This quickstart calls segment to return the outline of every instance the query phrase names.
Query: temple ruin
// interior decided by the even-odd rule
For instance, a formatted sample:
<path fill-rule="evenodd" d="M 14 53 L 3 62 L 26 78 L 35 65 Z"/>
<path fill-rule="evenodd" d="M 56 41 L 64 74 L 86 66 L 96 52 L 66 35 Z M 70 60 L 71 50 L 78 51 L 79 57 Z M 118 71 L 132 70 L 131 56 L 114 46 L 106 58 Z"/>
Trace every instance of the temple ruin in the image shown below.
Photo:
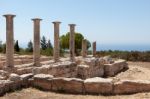
<path fill-rule="evenodd" d="M 77 94 L 124 94 L 135 93 L 145 91 L 150 91 L 150 81 L 144 82 L 140 82 L 129 80 L 123 81 L 110 78 L 113 77 L 119 73 L 128 69 L 128 65 L 126 61 L 121 59 L 115 59 L 108 57 L 96 57 L 96 42 L 93 43 L 92 55 L 88 55 L 87 40 L 83 38 L 82 45 L 82 56 L 76 56 L 75 53 L 75 24 L 69 24 L 70 30 L 69 48 L 70 56 L 69 58 L 60 57 L 60 48 L 59 33 L 60 31 L 59 26 L 61 22 L 58 21 L 52 22 L 54 25 L 54 44 L 53 59 L 47 58 L 49 57 L 40 56 L 40 23 L 42 19 L 36 18 L 32 19 L 33 21 L 34 33 L 34 49 L 33 56 L 20 56 L 14 55 L 14 46 L 13 42 L 14 38 L 13 31 L 13 18 L 16 16 L 8 14 L 3 16 L 6 18 L 6 56 L 0 56 L 0 96 L 10 91 L 15 90 L 22 88 L 31 87 L 39 88 L 43 90 L 70 93 Z M 130 86 L 130 90 L 127 89 L 126 86 Z M 146 85 L 148 87 L 142 87 Z M 136 88 L 136 90 L 133 89 Z"/>

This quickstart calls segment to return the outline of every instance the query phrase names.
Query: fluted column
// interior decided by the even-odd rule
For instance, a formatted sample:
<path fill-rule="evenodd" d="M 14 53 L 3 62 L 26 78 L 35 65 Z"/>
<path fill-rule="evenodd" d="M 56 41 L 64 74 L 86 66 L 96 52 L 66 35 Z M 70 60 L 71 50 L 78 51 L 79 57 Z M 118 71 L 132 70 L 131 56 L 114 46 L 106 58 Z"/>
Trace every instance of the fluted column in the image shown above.
<path fill-rule="evenodd" d="M 96 42 L 97 41 L 93 42 L 92 47 L 93 45 L 93 51 L 92 49 L 93 53 L 92 51 L 93 56 L 96 56 Z"/>
<path fill-rule="evenodd" d="M 70 59 L 71 61 L 75 61 L 75 26 L 77 25 L 73 24 L 69 24 L 70 28 L 70 34 L 69 43 L 70 55 Z"/>
<path fill-rule="evenodd" d="M 60 47 L 59 34 L 59 26 L 61 22 L 55 21 L 54 23 L 53 21 L 54 27 L 54 46 L 53 53 L 54 61 L 57 62 L 59 61 L 60 53 Z"/>
<path fill-rule="evenodd" d="M 86 57 L 87 55 L 87 41 L 88 40 L 84 39 L 82 41 L 82 57 Z"/>
<path fill-rule="evenodd" d="M 6 19 L 6 69 L 8 67 L 9 68 L 13 68 L 14 66 L 14 55 L 13 57 L 14 53 L 14 36 L 13 23 L 13 19 L 15 16 L 16 15 L 6 14 L 8 15 L 3 15 Z"/>
<path fill-rule="evenodd" d="M 33 19 L 31 20 L 33 20 L 34 30 L 34 43 L 33 54 L 33 58 L 34 66 L 40 66 L 40 21 L 43 19 L 35 18 Z"/>

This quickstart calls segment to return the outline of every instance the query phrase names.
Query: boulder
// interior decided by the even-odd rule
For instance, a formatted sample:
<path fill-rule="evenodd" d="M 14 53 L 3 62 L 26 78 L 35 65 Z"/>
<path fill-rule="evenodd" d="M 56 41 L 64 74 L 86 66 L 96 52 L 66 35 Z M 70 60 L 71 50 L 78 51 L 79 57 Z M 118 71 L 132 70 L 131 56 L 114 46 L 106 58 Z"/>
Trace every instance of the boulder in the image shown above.
<path fill-rule="evenodd" d="M 52 81 L 52 89 L 53 91 L 64 92 L 68 93 L 79 94 L 83 93 L 83 80 L 75 78 L 55 78 L 51 79 Z"/>
<path fill-rule="evenodd" d="M 87 79 L 84 81 L 85 90 L 85 93 L 96 94 L 111 94 L 113 89 L 113 86 L 112 79 L 106 79 L 98 77 L 93 78 Z"/>
<path fill-rule="evenodd" d="M 122 80 L 120 81 L 115 83 L 114 86 L 114 94 L 131 94 L 141 92 L 145 92 L 150 91 L 150 81 L 144 80 Z"/>

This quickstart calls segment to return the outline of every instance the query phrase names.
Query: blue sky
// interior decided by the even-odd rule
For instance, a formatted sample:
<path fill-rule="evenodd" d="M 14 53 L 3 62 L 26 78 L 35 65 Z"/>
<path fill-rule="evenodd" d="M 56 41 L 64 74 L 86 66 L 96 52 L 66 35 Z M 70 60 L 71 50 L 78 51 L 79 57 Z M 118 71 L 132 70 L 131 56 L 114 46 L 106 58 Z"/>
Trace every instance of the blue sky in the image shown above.
<path fill-rule="evenodd" d="M 60 35 L 61 35 L 69 31 L 69 27 L 68 24 L 73 23 L 77 24 L 76 28 L 76 32 L 82 33 L 86 38 L 92 42 L 96 40 L 98 44 L 122 44 L 129 45 L 133 44 L 136 45 L 140 45 L 144 44 L 146 45 L 150 44 L 150 0 L 0 0 L 0 40 L 5 41 L 5 32 L 6 34 L 5 25 L 5 18 L 1 15 L 10 13 L 12 14 L 16 14 L 16 17 L 14 19 L 14 38 L 18 40 L 21 45 L 25 45 L 30 40 L 32 40 L 33 36 L 33 23 L 30 19 L 37 17 L 44 19 L 41 23 L 41 36 L 44 35 L 53 42 L 53 26 L 52 22 L 57 20 L 62 22 L 60 29 Z"/>

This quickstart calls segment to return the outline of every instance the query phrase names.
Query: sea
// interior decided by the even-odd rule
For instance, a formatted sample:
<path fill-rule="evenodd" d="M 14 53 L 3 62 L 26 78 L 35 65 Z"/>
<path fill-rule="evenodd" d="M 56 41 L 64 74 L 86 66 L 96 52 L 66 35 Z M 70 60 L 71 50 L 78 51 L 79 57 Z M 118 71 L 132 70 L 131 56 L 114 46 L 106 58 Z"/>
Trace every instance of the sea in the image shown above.
<path fill-rule="evenodd" d="M 149 44 L 145 45 L 144 44 L 142 45 L 138 44 L 140 45 L 116 45 L 115 44 L 113 45 L 114 44 L 110 45 L 106 44 L 108 45 L 98 44 L 97 47 L 97 51 L 111 50 L 115 50 L 126 51 L 150 51 L 150 44 L 148 45 Z"/>
<path fill-rule="evenodd" d="M 117 44 L 97 44 L 97 51 L 104 51 L 105 49 L 105 51 L 109 50 L 113 50 L 128 51 L 150 51 L 150 43 L 149 45 L 147 44 L 131 44 L 133 45 L 129 44 L 121 44 L 123 45 L 119 44 L 121 45 Z M 27 44 L 21 44 L 20 43 L 21 47 L 26 48 L 27 46 Z M 90 50 L 92 49 L 91 47 Z"/>

